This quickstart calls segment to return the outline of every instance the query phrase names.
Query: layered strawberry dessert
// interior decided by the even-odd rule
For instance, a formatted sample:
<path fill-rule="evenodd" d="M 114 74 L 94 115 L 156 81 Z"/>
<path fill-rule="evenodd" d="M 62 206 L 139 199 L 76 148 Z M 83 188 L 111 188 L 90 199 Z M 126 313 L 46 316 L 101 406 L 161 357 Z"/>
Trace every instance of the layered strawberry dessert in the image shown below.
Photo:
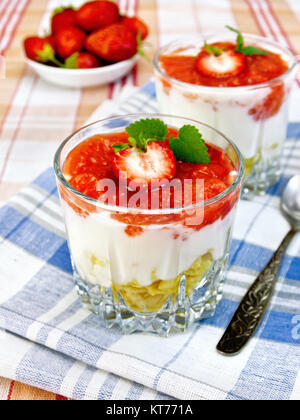
<path fill-rule="evenodd" d="M 232 227 L 237 203 L 240 195 L 243 165 L 239 160 L 238 151 L 216 132 L 214 141 L 206 142 L 196 124 L 182 124 L 182 118 L 175 128 L 171 116 L 167 124 L 162 120 L 156 118 L 136 120 L 125 129 L 99 127 L 89 138 L 79 134 L 81 141 L 75 140 L 75 147 L 65 152 L 58 184 L 63 206 L 70 249 L 75 271 L 82 281 L 91 287 L 98 286 L 102 296 L 111 291 L 116 305 L 125 305 L 129 310 L 141 313 L 154 313 L 178 304 L 178 295 L 192 302 L 196 290 L 203 288 L 201 314 L 207 302 L 214 308 L 220 296 L 220 289 L 223 278 L 220 274 L 224 269 L 228 256 Z M 124 125 L 124 119 L 120 117 L 120 126 Z"/>
<path fill-rule="evenodd" d="M 264 38 L 252 36 L 244 36 L 234 28 L 228 27 L 228 32 L 211 38 L 205 41 L 191 41 L 175 42 L 160 50 L 155 58 L 157 94 L 160 112 L 171 114 L 178 114 L 204 122 L 221 131 L 237 144 L 246 161 L 246 186 L 258 191 L 263 190 L 277 179 L 279 167 L 279 159 L 286 136 L 288 109 L 288 100 L 296 69 L 296 61 L 291 52 Z"/>

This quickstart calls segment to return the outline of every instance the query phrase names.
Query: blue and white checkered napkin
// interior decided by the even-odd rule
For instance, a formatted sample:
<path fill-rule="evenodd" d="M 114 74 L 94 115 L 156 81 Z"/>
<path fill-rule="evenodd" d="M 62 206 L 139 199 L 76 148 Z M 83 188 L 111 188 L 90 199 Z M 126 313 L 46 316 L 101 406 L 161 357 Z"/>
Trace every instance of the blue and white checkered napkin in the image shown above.
<path fill-rule="evenodd" d="M 225 297 L 214 318 L 197 324 L 187 333 L 173 335 L 167 339 L 145 334 L 122 336 L 118 329 L 106 330 L 98 317 L 83 308 L 74 290 L 69 256 L 56 188 L 53 170 L 49 169 L 0 210 L 0 350 L 0 375 L 5 376 L 76 399 L 160 399 L 164 398 L 199 399 L 300 399 L 300 235 L 295 239 L 283 264 L 271 307 L 256 336 L 239 356 L 227 359 L 216 352 L 215 347 L 239 302 L 249 286 L 268 261 L 290 227 L 279 212 L 279 198 L 288 178 L 300 168 L 300 125 L 296 120 L 289 126 L 289 138 L 285 147 L 284 176 L 277 185 L 268 191 L 268 195 L 250 202 L 242 202 L 239 209 L 231 255 L 231 267 L 225 287 Z M 152 81 L 122 104 L 119 113 L 144 112 L 156 112 L 154 85 Z"/>

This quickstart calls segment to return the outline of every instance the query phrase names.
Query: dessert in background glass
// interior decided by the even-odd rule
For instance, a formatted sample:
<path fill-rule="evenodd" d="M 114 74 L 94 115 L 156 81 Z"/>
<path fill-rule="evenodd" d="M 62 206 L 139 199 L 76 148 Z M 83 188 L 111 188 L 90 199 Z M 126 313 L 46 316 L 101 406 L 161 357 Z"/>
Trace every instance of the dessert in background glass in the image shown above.
<path fill-rule="evenodd" d="M 245 56 L 245 61 L 239 72 L 240 61 L 236 63 L 237 75 L 222 78 L 210 77 L 200 72 L 196 64 L 200 52 L 206 54 L 206 48 L 203 39 L 193 38 L 189 40 L 175 41 L 160 49 L 155 58 L 156 88 L 160 112 L 174 115 L 179 114 L 185 117 L 201 121 L 212 126 L 231 138 L 238 146 L 245 160 L 246 176 L 244 187 L 244 197 L 250 199 L 255 195 L 264 193 L 266 189 L 277 181 L 280 175 L 282 153 L 287 130 L 288 118 L 288 106 L 291 89 L 297 70 L 297 64 L 295 56 L 287 49 L 276 43 L 265 38 L 251 35 L 244 35 L 244 46 L 253 46 L 267 52 L 269 55 L 253 55 Z M 236 34 L 228 31 L 206 38 L 206 45 L 226 48 L 230 45 L 236 46 Z M 206 139 L 210 141 L 209 133 L 204 132 Z M 222 66 L 227 64 L 223 62 Z"/>
<path fill-rule="evenodd" d="M 55 169 L 65 221 L 77 290 L 83 301 L 93 311 L 101 316 L 108 328 L 118 324 L 124 333 L 139 331 L 155 332 L 165 336 L 172 330 L 183 331 L 196 321 L 213 315 L 217 305 L 221 301 L 223 284 L 228 261 L 232 229 L 242 186 L 244 167 L 243 158 L 235 145 L 218 131 L 195 121 L 173 116 L 137 114 L 106 119 L 83 128 L 68 138 L 61 146 L 55 155 Z M 135 200 L 136 193 L 130 184 L 124 181 L 124 165 L 136 171 L 137 162 L 127 156 L 144 154 L 141 150 L 135 151 L 128 143 L 130 126 L 141 121 L 159 120 L 166 130 L 165 139 L 147 144 L 153 166 L 163 171 L 169 180 L 181 182 L 184 200 L 176 186 L 167 190 L 167 183 L 152 187 L 146 186 L 140 200 Z M 180 136 L 182 126 L 187 127 L 186 134 L 196 137 L 211 163 L 192 163 L 176 160 L 170 147 Z M 209 137 L 209 144 L 200 139 L 202 131 Z M 155 202 L 155 193 L 164 191 L 167 195 L 159 195 L 159 199 Z M 154 193 L 148 203 L 142 200 Z M 120 172 L 120 179 L 116 175 L 116 167 Z M 112 193 L 107 193 L 112 184 Z"/>

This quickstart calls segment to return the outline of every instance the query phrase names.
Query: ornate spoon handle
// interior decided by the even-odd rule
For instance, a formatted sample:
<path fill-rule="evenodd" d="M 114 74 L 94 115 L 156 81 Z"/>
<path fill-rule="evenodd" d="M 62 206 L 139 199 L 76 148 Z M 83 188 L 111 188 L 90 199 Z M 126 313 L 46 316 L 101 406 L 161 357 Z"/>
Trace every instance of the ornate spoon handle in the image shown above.
<path fill-rule="evenodd" d="M 271 260 L 248 291 L 237 310 L 224 335 L 218 345 L 217 350 L 223 354 L 228 355 L 234 355 L 240 352 L 247 342 L 253 336 L 261 322 L 272 297 L 277 279 L 282 260 L 288 247 L 296 232 L 295 230 L 291 230 L 287 235 L 281 244 Z"/>

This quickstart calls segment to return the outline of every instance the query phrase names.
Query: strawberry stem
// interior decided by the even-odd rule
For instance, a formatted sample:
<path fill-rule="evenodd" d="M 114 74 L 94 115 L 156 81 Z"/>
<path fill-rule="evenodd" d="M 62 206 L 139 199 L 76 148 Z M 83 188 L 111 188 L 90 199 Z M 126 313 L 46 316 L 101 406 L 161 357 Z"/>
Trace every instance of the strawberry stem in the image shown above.
<path fill-rule="evenodd" d="M 223 54 L 224 50 L 216 46 L 214 46 L 207 44 L 206 40 L 205 43 L 205 48 L 208 53 L 217 57 L 221 56 Z"/>
<path fill-rule="evenodd" d="M 147 61 L 150 62 L 152 61 L 150 57 L 147 55 L 143 49 L 143 45 L 144 45 L 141 37 L 141 33 L 139 32 L 138 31 L 137 38 L 137 42 L 138 46 L 137 49 L 137 53 Z"/>
<path fill-rule="evenodd" d="M 47 43 L 46 43 L 43 49 L 37 52 L 38 59 L 43 63 L 51 62 L 61 68 L 65 67 L 63 66 L 65 65 L 55 58 L 55 52 L 51 45 Z"/>

